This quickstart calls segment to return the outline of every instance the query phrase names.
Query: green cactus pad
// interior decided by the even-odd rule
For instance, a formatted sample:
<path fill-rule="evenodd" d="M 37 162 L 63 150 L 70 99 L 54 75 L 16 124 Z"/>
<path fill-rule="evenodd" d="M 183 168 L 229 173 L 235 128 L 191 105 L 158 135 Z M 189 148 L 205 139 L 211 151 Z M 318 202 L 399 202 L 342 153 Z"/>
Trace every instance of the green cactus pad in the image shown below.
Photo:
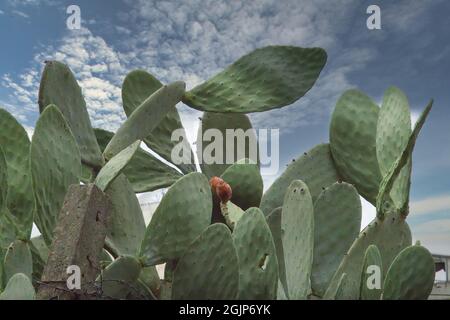
<path fill-rule="evenodd" d="M 81 159 L 79 150 L 74 137 L 69 127 L 62 114 L 56 106 L 50 105 L 42 113 L 36 125 L 31 146 L 30 154 L 32 179 L 34 195 L 36 203 L 36 209 L 35 222 L 48 245 L 51 245 L 52 234 L 69 185 L 74 184 L 78 184 L 81 171 Z"/>
<path fill-rule="evenodd" d="M 385 204 L 388 200 L 388 196 L 397 178 L 401 173 L 403 168 L 411 162 L 412 155 L 417 138 L 433 105 L 433 100 L 431 100 L 418 119 L 405 147 L 400 156 L 394 163 L 386 175 L 381 183 L 376 205 L 377 209 L 377 217 L 381 219 L 384 217 L 386 208 Z M 399 207 L 395 209 L 399 210 L 403 215 L 407 216 L 409 212 L 409 199 L 410 183 L 407 183 L 404 190 L 400 190 L 405 196 L 401 198 L 404 199 L 404 203 Z"/>
<path fill-rule="evenodd" d="M 130 184 L 125 176 L 121 174 L 110 185 L 106 192 L 111 201 L 111 210 L 109 220 L 109 224 L 106 241 L 115 251 L 122 255 L 137 255 L 145 232 L 145 223 L 139 202 Z"/>
<path fill-rule="evenodd" d="M 176 259 L 180 257 L 191 242 L 209 225 L 211 220 L 212 200 L 210 186 L 207 178 L 202 173 L 191 173 L 179 179 L 175 184 L 173 184 L 164 196 L 155 212 L 147 228 L 144 239 L 141 246 L 141 255 L 143 258 L 146 266 L 154 265 L 165 262 L 171 259 Z"/>
<path fill-rule="evenodd" d="M 0 108 L 0 128 L 3 128 L 0 132 L 0 146 L 3 151 L 7 166 L 7 172 L 8 182 L 2 184 L 2 188 L 7 186 L 7 193 L 6 204 L 10 212 L 24 237 L 26 238 L 30 237 L 33 220 L 34 201 L 31 184 L 31 177 L 29 159 L 30 142 L 27 134 L 25 130 L 10 113 Z"/>
<path fill-rule="evenodd" d="M 225 223 L 233 230 L 238 221 L 242 218 L 245 213 L 241 208 L 230 201 L 228 201 L 228 202 L 224 204 L 224 203 L 220 202 L 220 209 L 221 213 L 225 220 Z"/>
<path fill-rule="evenodd" d="M 282 206 L 285 193 L 291 182 L 297 179 L 304 181 L 308 186 L 313 201 L 315 201 L 323 189 L 339 180 L 339 177 L 334 164 L 330 151 L 329 144 L 319 144 L 306 153 L 301 156 L 291 163 L 278 179 L 276 180 L 264 194 L 262 198 L 260 207 L 266 216 L 276 208 Z"/>
<path fill-rule="evenodd" d="M 42 236 L 38 236 L 31 239 L 28 243 L 31 252 L 33 264 L 33 279 L 41 279 L 42 273 L 44 269 L 45 265 L 47 261 L 49 250 L 45 243 L 45 242 Z"/>
<path fill-rule="evenodd" d="M 377 246 L 375 245 L 370 245 L 367 249 L 365 253 L 364 260 L 361 277 L 360 290 L 360 300 L 379 300 L 382 292 L 381 286 L 382 284 L 381 279 L 383 279 L 383 267 L 382 263 L 381 254 Z M 379 268 L 380 272 L 380 288 L 369 288 L 368 281 L 371 275 L 376 275 L 369 269 L 371 265 Z"/>
<path fill-rule="evenodd" d="M 83 161 L 90 166 L 98 168 L 102 166 L 104 161 L 95 137 L 89 118 L 82 92 L 74 76 L 68 66 L 56 61 L 50 61 L 46 63 L 43 73 L 39 90 L 39 106 L 41 114 L 49 104 L 56 105 L 62 113 L 73 133 L 79 148 Z"/>
<path fill-rule="evenodd" d="M 314 256 L 311 283 L 313 294 L 319 296 L 323 296 L 335 272 L 344 256 L 358 235 L 361 227 L 361 219 L 362 213 L 360 197 L 356 190 L 352 185 L 342 182 L 338 182 L 324 189 L 317 199 L 314 205 Z"/>
<path fill-rule="evenodd" d="M 232 196 L 231 201 L 244 210 L 246 210 L 251 207 L 259 207 L 263 191 L 263 180 L 261 176 L 259 168 L 257 164 L 248 159 L 242 159 L 233 165 L 227 168 L 221 176 L 222 179 L 229 184 L 232 190 Z"/>
<path fill-rule="evenodd" d="M 295 300 L 305 299 L 310 291 L 310 279 L 313 260 L 314 234 L 314 211 L 312 199 L 307 185 L 302 181 L 296 180 L 291 183 L 285 195 L 282 211 L 281 227 L 284 232 L 282 240 L 285 260 L 286 275 L 288 291 L 288 299 Z"/>
<path fill-rule="evenodd" d="M 131 144 L 137 140 L 142 140 L 148 136 L 162 121 L 173 106 L 180 101 L 185 91 L 185 83 L 178 81 L 162 87 L 146 99 L 129 117 L 118 130 L 104 150 L 103 154 L 106 159 L 110 159 Z"/>
<path fill-rule="evenodd" d="M 342 95 L 337 103 L 333 113 L 330 128 L 330 143 L 332 154 L 339 172 L 346 181 L 354 185 L 365 199 L 374 204 L 378 193 L 379 184 L 382 178 L 378 164 L 376 149 L 376 135 L 379 107 L 368 97 L 363 93 L 357 90 L 349 90 Z"/>
<path fill-rule="evenodd" d="M 117 155 L 107 162 L 105 166 L 101 169 L 96 178 L 95 183 L 99 188 L 100 190 L 105 191 L 113 180 L 120 174 L 130 161 L 138 149 L 142 141 L 138 140 L 118 153 Z"/>
<path fill-rule="evenodd" d="M 328 297 L 335 290 L 340 278 L 343 273 L 347 274 L 348 285 L 346 288 L 345 297 L 348 299 L 359 299 L 359 295 L 361 276 L 364 260 L 365 253 L 368 247 L 373 244 L 379 248 L 384 265 L 389 265 L 400 251 L 411 244 L 411 232 L 406 222 L 402 216 L 396 213 L 392 213 L 383 220 L 376 219 L 365 228 L 354 242 L 335 273 L 325 294 L 324 297 Z"/>
<path fill-rule="evenodd" d="M 124 169 L 123 172 L 127 177 L 133 188 L 134 192 L 139 193 L 152 191 L 167 187 L 168 187 L 178 180 L 182 175 L 176 170 L 170 167 L 154 157 L 154 156 L 140 148 L 138 149 L 128 164 Z M 102 152 L 113 136 L 113 133 L 102 129 L 94 129 L 97 140 L 102 150 Z"/>
<path fill-rule="evenodd" d="M 29 245 L 24 241 L 20 240 L 16 240 L 8 247 L 3 263 L 4 267 L 4 271 L 5 283 L 7 283 L 12 276 L 17 273 L 22 273 L 29 277 L 30 281 L 32 278 L 33 268 L 33 264 L 32 257 Z"/>
<path fill-rule="evenodd" d="M 6 206 L 7 197 L 8 189 L 7 165 L 5 158 L 5 156 L 1 146 L 0 147 L 0 211 L 1 211 L 5 210 Z"/>
<path fill-rule="evenodd" d="M 391 87 L 385 92 L 379 114 L 377 125 L 376 146 L 377 156 L 381 173 L 384 176 L 390 169 L 392 165 L 398 158 L 406 146 L 411 132 L 411 117 L 408 100 L 404 93 L 396 87 Z"/>
<path fill-rule="evenodd" d="M 204 83 L 196 87 L 184 95 L 183 102 L 195 109 L 213 112 L 238 112 L 242 113 L 259 112 L 281 107 L 291 104 L 306 94 L 314 84 L 326 62 L 327 58 L 326 52 L 320 48 L 304 48 L 288 46 L 268 46 L 254 51 L 242 57 L 226 69 Z"/>
<path fill-rule="evenodd" d="M 392 165 L 398 158 L 406 146 L 411 132 L 411 117 L 408 100 L 404 93 L 399 89 L 391 86 L 385 93 L 379 115 L 377 126 L 376 144 L 378 163 L 383 177 L 388 173 Z M 396 207 L 401 207 L 406 199 L 404 191 L 410 179 L 411 169 L 411 161 L 407 166 L 403 168 L 400 174 L 396 180 L 392 189 L 390 195 Z"/>
<path fill-rule="evenodd" d="M 278 273 L 278 266 L 275 245 L 269 227 L 261 210 L 257 208 L 249 208 L 244 214 L 237 224 L 233 232 L 233 238 L 239 261 L 239 300 L 275 300 L 277 295 Z"/>
<path fill-rule="evenodd" d="M 278 288 L 277 299 L 283 298 L 284 301 L 287 296 L 287 285 L 286 274 L 284 253 L 283 248 L 282 237 L 283 231 L 281 227 L 282 211 L 281 207 L 272 211 L 266 218 L 269 227 L 271 231 L 275 246 L 276 250 L 278 264 L 279 276 L 279 281 Z"/>
<path fill-rule="evenodd" d="M 254 144 L 255 151 L 250 148 L 252 140 L 257 142 L 256 134 L 248 116 L 244 114 L 229 114 L 205 112 L 200 122 L 197 139 L 197 154 L 202 172 L 210 178 L 214 176 L 219 176 L 230 166 L 241 159 L 248 158 L 259 165 L 258 144 Z M 205 159 L 205 156 L 214 156 L 219 155 L 220 163 L 209 163 L 208 159 Z M 248 138 L 242 143 L 233 133 L 240 134 L 248 134 Z M 230 145 L 233 141 L 233 154 L 227 147 L 227 143 Z M 233 155 L 232 159 L 227 160 L 227 156 Z M 219 138 L 215 140 L 217 134 L 221 134 Z M 227 139 L 227 129 L 230 134 Z M 253 156 L 251 153 L 255 153 Z"/>
<path fill-rule="evenodd" d="M 11 220 L 9 212 L 5 207 L 3 210 L 0 210 L 0 289 L 4 287 L 5 283 L 3 277 L 3 261 L 7 250 L 11 243 L 17 239 L 17 231 L 14 224 Z"/>
<path fill-rule="evenodd" d="M 435 270 L 434 259 L 427 249 L 419 245 L 413 245 L 401 251 L 391 264 L 387 272 L 382 297 L 383 300 L 427 300 L 432 290 L 435 277 Z"/>
<path fill-rule="evenodd" d="M 84 164 L 82 164 L 80 178 L 79 178 L 81 182 L 85 183 L 83 184 L 88 184 L 93 182 L 94 180 L 94 172 L 91 167 L 88 166 Z"/>
<path fill-rule="evenodd" d="M 161 281 L 159 275 L 155 266 L 152 266 L 143 268 L 142 269 L 138 279 L 148 290 L 150 290 L 152 295 L 157 296 L 158 296 L 161 289 Z"/>
<path fill-rule="evenodd" d="M 135 258 L 131 256 L 121 256 L 107 267 L 96 280 L 101 287 L 103 297 L 117 299 L 123 299 L 134 290 L 136 290 L 132 285 L 138 278 L 142 268 L 139 261 Z"/>
<path fill-rule="evenodd" d="M 193 241 L 185 251 L 178 263 L 173 276 L 172 295 L 172 299 L 177 300 L 232 300 L 237 298 L 239 285 L 239 267 L 238 258 L 230 231 L 224 224 L 218 223 L 209 226 Z"/>
<path fill-rule="evenodd" d="M 345 272 L 341 277 L 338 284 L 336 292 L 333 299 L 336 300 L 346 300 L 345 297 L 346 286 L 348 285 L 347 279 L 347 275 Z"/>
<path fill-rule="evenodd" d="M 12 276 L 8 282 L 5 289 L 0 295 L 0 300 L 35 300 L 35 292 L 34 288 L 30 279 L 26 274 L 19 273 Z"/>
<path fill-rule="evenodd" d="M 128 118 L 136 108 L 137 109 L 149 96 L 162 87 L 161 82 L 144 70 L 134 70 L 127 75 L 123 83 L 122 92 L 123 107 Z M 174 104 L 160 123 L 147 137 L 143 139 L 147 146 L 166 160 L 172 163 L 171 154 L 173 149 L 179 142 L 171 140 L 172 134 L 175 130 L 181 130 L 186 136 L 177 110 Z M 184 173 L 195 172 L 196 170 L 194 156 L 188 141 L 184 139 L 183 144 L 183 149 L 190 151 L 185 156 L 186 163 L 177 165 Z"/>

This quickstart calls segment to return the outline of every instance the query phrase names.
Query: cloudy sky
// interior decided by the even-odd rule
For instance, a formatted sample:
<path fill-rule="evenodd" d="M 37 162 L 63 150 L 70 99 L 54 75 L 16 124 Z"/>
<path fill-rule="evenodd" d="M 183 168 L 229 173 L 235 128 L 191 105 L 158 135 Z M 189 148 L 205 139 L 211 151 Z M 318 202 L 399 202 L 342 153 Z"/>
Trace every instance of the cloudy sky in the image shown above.
<path fill-rule="evenodd" d="M 316 144 L 328 141 L 328 128 L 331 112 L 340 94 L 346 89 L 358 87 L 380 103 L 385 89 L 392 84 L 399 87 L 409 96 L 413 121 L 431 97 L 435 99 L 434 108 L 417 144 L 414 159 L 410 223 L 415 239 L 419 239 L 434 252 L 450 254 L 450 80 L 450 43 L 448 39 L 450 3 L 445 0 L 412 1 L 310 0 L 262 0 L 242 1 L 208 0 L 162 1 L 134 0 L 110 1 L 5 0 L 0 3 L 0 35 L 3 43 L 0 55 L 0 105 L 14 114 L 31 133 L 38 116 L 37 91 L 44 60 L 55 59 L 66 62 L 75 73 L 83 89 L 94 126 L 115 130 L 124 119 L 121 103 L 121 84 L 126 73 L 136 68 L 146 69 L 165 83 L 184 79 L 189 89 L 211 76 L 244 54 L 258 47 L 273 44 L 295 45 L 304 47 L 319 46 L 328 50 L 328 62 L 315 87 L 301 101 L 280 110 L 250 115 L 256 128 L 281 128 L 281 167 Z M 195 138 L 198 113 L 183 106 L 178 106 L 190 140 Z M 67 6 L 75 4 L 81 8 L 82 30 L 67 30 Z M 368 30 L 366 9 L 372 3 L 381 7 L 381 30 Z M 374 213 L 373 207 L 364 202 L 364 223 L 369 222 Z M 276 177 L 265 177 L 266 187 Z"/>

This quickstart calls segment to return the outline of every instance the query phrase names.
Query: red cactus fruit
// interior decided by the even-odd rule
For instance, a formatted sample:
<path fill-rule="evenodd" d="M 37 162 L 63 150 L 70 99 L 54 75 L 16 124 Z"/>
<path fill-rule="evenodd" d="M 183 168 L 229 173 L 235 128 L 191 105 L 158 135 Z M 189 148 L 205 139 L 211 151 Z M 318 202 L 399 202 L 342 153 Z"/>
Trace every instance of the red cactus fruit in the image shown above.
<path fill-rule="evenodd" d="M 216 195 L 218 196 L 222 203 L 226 203 L 231 199 L 232 195 L 232 190 L 229 184 L 223 181 L 224 182 L 220 183 L 219 184 L 216 188 Z"/>
<path fill-rule="evenodd" d="M 215 193 L 216 188 L 219 184 L 224 182 L 224 180 L 219 177 L 215 176 L 211 178 L 209 182 L 211 186 L 211 190 Z"/>
<path fill-rule="evenodd" d="M 229 184 L 227 183 L 222 179 L 218 177 L 215 176 L 210 179 L 210 183 L 213 194 L 214 192 L 220 200 L 224 204 L 230 200 L 232 196 L 232 190 Z"/>

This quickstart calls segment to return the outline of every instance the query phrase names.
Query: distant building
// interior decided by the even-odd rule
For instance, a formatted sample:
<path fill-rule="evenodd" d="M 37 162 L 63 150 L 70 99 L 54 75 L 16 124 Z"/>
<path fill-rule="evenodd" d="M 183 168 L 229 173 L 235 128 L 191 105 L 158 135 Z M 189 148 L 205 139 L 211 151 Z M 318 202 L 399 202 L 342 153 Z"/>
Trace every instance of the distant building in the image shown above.
<path fill-rule="evenodd" d="M 436 300 L 450 300 L 450 289 L 449 276 L 450 256 L 444 255 L 432 254 L 435 261 L 435 267 L 436 275 L 440 275 L 444 274 L 444 278 L 440 279 L 436 278 L 431 295 L 430 295 L 429 299 Z"/>

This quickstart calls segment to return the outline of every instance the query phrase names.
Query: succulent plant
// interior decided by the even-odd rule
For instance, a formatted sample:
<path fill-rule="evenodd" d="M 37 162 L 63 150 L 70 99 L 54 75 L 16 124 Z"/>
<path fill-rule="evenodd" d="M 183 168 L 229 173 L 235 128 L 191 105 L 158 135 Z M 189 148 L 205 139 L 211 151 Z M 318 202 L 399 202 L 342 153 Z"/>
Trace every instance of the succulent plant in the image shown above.
<path fill-rule="evenodd" d="M 233 159 L 232 164 L 200 164 L 202 172 L 197 172 L 192 150 L 185 141 L 185 163 L 172 163 L 171 153 L 176 144 L 170 137 L 174 130 L 184 130 L 176 106 L 179 101 L 204 112 L 199 129 L 199 142 L 206 130 L 253 129 L 247 113 L 284 107 L 302 97 L 315 83 L 328 57 L 321 48 L 270 46 L 253 51 L 204 83 L 187 92 L 181 81 L 165 85 L 144 70 L 135 70 L 127 75 L 122 86 L 123 107 L 127 118 L 115 133 L 92 127 L 81 90 L 68 66 L 56 61 L 46 62 L 39 92 L 39 117 L 31 143 L 21 125 L 5 109 L 0 111 L 0 299 L 68 299 L 77 298 L 120 299 L 303 299 L 426 299 L 433 283 L 433 261 L 428 251 L 419 245 L 411 246 L 411 234 L 407 223 L 412 151 L 419 132 L 431 108 L 431 102 L 411 132 L 408 100 L 398 88 L 388 88 L 380 108 L 361 91 L 346 91 L 337 103 L 330 125 L 330 143 L 320 144 L 301 156 L 287 168 L 265 193 L 258 159 L 252 159 L 247 145 L 241 157 Z M 136 193 L 157 190 L 169 187 L 146 227 Z M 64 283 L 66 268 L 73 263 L 83 268 L 82 289 L 67 290 Z M 377 206 L 377 217 L 362 233 L 360 195 Z M 372 291 L 365 285 L 371 276 L 367 272 L 369 266 L 379 266 L 383 286 Z M 30 239 L 32 221 L 38 227 L 42 236 Z M 155 266 L 166 263 L 163 280 L 158 276 Z M 164 162 L 141 148 L 142 142 L 166 161 Z M 201 154 L 207 146 L 198 144 L 197 151 Z M 412 273 L 403 272 L 412 265 L 417 266 Z"/>

